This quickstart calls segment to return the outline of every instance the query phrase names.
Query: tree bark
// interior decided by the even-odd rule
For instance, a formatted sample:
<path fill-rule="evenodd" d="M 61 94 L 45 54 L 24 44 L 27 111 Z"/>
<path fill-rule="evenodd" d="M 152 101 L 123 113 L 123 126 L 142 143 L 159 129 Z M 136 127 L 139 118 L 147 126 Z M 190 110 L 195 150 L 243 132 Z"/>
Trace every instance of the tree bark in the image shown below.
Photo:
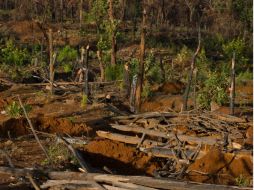
<path fill-rule="evenodd" d="M 201 38 L 200 29 L 199 27 L 198 38 L 198 46 L 195 53 L 194 54 L 191 61 L 191 66 L 190 73 L 189 73 L 187 86 L 185 90 L 184 96 L 183 107 L 183 111 L 186 111 L 188 107 L 188 99 L 190 91 L 191 84 L 192 82 L 193 74 L 195 67 L 196 58 L 200 50 L 201 42 Z"/>
<path fill-rule="evenodd" d="M 143 17 L 141 33 L 140 53 L 140 57 L 139 70 L 137 84 L 136 95 L 136 99 L 135 104 L 137 114 L 141 109 L 141 98 L 143 82 L 144 74 L 144 70 L 145 52 L 145 33 L 146 15 L 146 11 L 144 8 L 143 13 Z"/>

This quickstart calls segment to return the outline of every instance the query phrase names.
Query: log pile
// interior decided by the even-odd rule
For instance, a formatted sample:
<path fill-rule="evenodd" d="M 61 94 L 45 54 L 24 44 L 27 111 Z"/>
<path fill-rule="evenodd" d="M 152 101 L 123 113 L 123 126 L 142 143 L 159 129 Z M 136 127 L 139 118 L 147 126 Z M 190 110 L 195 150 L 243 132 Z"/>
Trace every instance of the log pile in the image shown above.
<path fill-rule="evenodd" d="M 114 122 L 111 126 L 114 132 L 102 131 L 97 131 L 97 135 L 101 137 L 134 145 L 141 151 L 146 153 L 154 157 L 166 158 L 167 162 L 160 171 L 155 172 L 154 176 L 161 177 L 172 177 L 182 179 L 185 174 L 188 173 L 188 166 L 198 158 L 200 158 L 206 154 L 210 147 L 218 147 L 225 152 L 240 154 L 247 154 L 252 155 L 252 150 L 246 150 L 244 146 L 246 128 L 247 128 L 253 124 L 244 119 L 232 116 L 221 114 L 217 114 L 213 112 L 187 112 L 183 113 L 163 112 L 150 112 L 141 114 L 114 117 Z"/>

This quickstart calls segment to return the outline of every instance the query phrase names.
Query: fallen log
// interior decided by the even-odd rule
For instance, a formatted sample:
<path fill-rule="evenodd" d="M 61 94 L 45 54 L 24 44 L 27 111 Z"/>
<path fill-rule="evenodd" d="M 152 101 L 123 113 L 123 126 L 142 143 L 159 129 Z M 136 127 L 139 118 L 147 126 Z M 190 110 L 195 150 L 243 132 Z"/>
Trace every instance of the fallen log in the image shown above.
<path fill-rule="evenodd" d="M 140 127 L 130 127 L 126 125 L 122 125 L 112 124 L 111 127 L 118 130 L 130 132 L 141 133 L 143 134 L 144 133 L 151 136 L 155 136 L 164 138 L 169 139 L 174 138 L 175 134 L 168 133 L 153 130 L 147 129 Z M 192 143 L 200 144 L 200 143 L 208 145 L 213 145 L 219 142 L 219 139 L 218 139 L 214 137 L 196 137 L 185 135 L 180 135 L 180 134 L 176 136 L 178 137 L 180 141 L 184 141 Z"/>
<path fill-rule="evenodd" d="M 222 185 L 200 183 L 184 181 L 180 181 L 169 179 L 158 179 L 150 177 L 140 176 L 126 176 L 106 174 L 92 173 L 69 172 L 57 171 L 52 171 L 48 172 L 35 169 L 29 169 L 27 168 L 21 169 L 5 167 L 0 167 L 0 173 L 8 174 L 18 176 L 23 176 L 28 173 L 32 174 L 45 173 L 49 179 L 54 180 L 90 180 L 94 181 L 98 183 L 109 182 L 115 182 L 130 183 L 142 186 L 167 190 L 204 190 L 202 189 L 211 190 L 252 190 L 252 187 L 242 187 Z"/>
<path fill-rule="evenodd" d="M 116 181 L 124 183 L 130 183 L 147 187 L 168 190 L 205 190 L 203 189 L 210 190 L 215 190 L 213 189 L 220 190 L 250 190 L 253 188 L 245 187 L 230 186 L 224 185 L 209 184 L 190 182 L 184 181 L 180 181 L 169 179 L 158 179 L 150 177 L 138 176 L 123 176 L 117 175 L 103 174 L 99 174 L 91 173 L 83 174 L 75 172 L 50 172 L 49 174 L 49 178 L 54 179 L 69 179 L 90 180 L 92 179 L 99 183 L 111 181 Z"/>
<path fill-rule="evenodd" d="M 129 136 L 113 133 L 102 131 L 98 131 L 96 132 L 99 137 L 101 137 L 116 141 L 123 142 L 128 144 L 132 144 L 136 145 L 139 144 L 140 140 L 140 138 L 136 137 Z M 142 144 L 143 144 L 144 148 L 145 147 L 162 146 L 164 144 L 159 142 L 151 140 L 144 140 Z"/>

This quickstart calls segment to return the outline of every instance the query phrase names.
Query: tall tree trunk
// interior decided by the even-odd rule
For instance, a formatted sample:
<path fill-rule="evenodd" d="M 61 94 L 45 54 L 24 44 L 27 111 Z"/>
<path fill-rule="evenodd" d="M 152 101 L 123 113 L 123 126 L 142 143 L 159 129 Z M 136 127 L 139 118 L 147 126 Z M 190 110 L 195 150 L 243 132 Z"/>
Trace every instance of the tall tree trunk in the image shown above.
<path fill-rule="evenodd" d="M 142 25 L 141 34 L 140 52 L 140 58 L 139 69 L 137 83 L 136 95 L 136 99 L 135 104 L 137 114 L 141 109 L 141 98 L 143 82 L 144 74 L 144 69 L 145 51 L 145 34 L 146 16 L 146 11 L 144 8 L 143 13 Z"/>
<path fill-rule="evenodd" d="M 192 82 L 193 74 L 195 67 L 196 57 L 198 54 L 200 50 L 201 42 L 201 37 L 200 28 L 199 26 L 198 39 L 198 46 L 195 53 L 194 54 L 191 61 L 191 66 L 190 73 L 189 73 L 187 86 L 185 90 L 184 96 L 183 107 L 183 111 L 186 111 L 188 107 L 188 99 L 190 91 L 191 84 Z"/>
<path fill-rule="evenodd" d="M 115 25 L 114 20 L 113 4 L 113 0 L 110 0 L 108 1 L 109 5 L 109 9 L 108 11 L 109 17 L 111 24 L 112 29 L 111 40 L 111 65 L 116 65 L 116 26 L 113 25 Z"/>
<path fill-rule="evenodd" d="M 231 76 L 231 80 L 230 95 L 230 114 L 233 115 L 234 115 L 234 110 L 235 94 L 235 53 L 234 51 L 232 61 Z"/>

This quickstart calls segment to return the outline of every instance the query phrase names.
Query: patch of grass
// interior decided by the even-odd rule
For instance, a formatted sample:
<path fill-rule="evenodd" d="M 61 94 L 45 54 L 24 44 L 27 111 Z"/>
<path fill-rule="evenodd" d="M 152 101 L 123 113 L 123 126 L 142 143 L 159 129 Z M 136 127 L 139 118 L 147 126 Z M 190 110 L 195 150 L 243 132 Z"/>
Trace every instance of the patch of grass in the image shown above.
<path fill-rule="evenodd" d="M 248 70 L 244 72 L 241 72 L 236 78 L 236 82 L 239 83 L 250 80 L 254 79 L 253 78 L 253 73 Z"/>
<path fill-rule="evenodd" d="M 6 107 L 6 112 L 10 117 L 17 118 L 21 117 L 24 113 L 23 114 L 23 109 L 21 107 L 17 102 L 13 101 L 11 104 Z M 24 105 L 24 107 L 27 113 L 29 113 L 32 109 L 31 105 Z"/>
<path fill-rule="evenodd" d="M 50 159 L 53 163 L 53 164 L 57 166 L 62 165 L 66 163 L 70 163 L 76 165 L 78 165 L 78 161 L 76 159 L 65 145 L 60 143 L 53 143 L 49 146 L 48 150 L 48 154 Z M 47 159 L 46 159 L 42 161 L 42 165 L 47 165 L 49 164 L 49 160 Z"/>
<path fill-rule="evenodd" d="M 76 117 L 72 116 L 65 118 L 70 121 L 72 123 L 74 123 L 76 121 Z"/>
<path fill-rule="evenodd" d="M 246 178 L 243 174 L 240 174 L 235 180 L 236 185 L 242 187 L 246 187 L 250 185 L 250 180 Z"/>

